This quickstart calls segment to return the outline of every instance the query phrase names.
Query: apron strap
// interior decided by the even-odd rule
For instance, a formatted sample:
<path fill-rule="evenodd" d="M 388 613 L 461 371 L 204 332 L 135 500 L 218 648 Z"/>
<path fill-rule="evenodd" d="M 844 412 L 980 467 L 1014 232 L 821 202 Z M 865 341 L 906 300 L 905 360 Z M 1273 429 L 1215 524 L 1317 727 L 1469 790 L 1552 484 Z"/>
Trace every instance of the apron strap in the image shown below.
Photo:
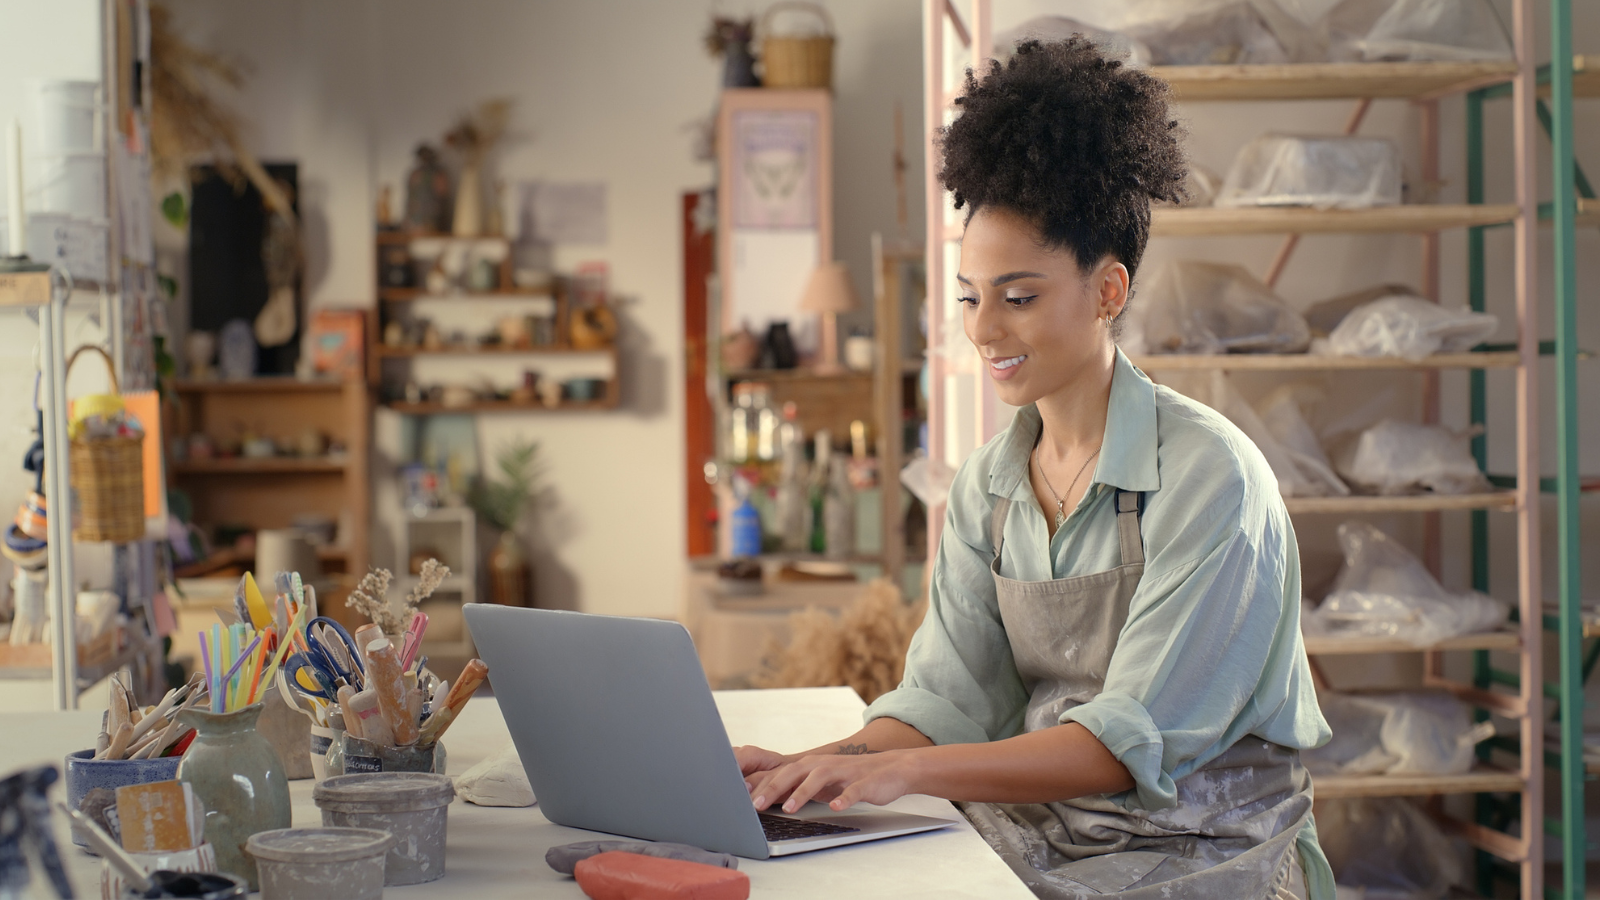
<path fill-rule="evenodd" d="M 993 561 L 998 561 L 1000 557 L 1002 544 L 1004 539 L 1003 535 L 1005 522 L 1012 502 L 1009 498 L 1002 497 L 998 499 L 991 518 L 991 541 L 993 548 Z"/>
<path fill-rule="evenodd" d="M 1123 566 L 1144 564 L 1145 559 L 1140 524 L 1144 503 L 1144 492 L 1129 492 L 1118 489 L 1116 496 L 1117 523 L 1122 561 Z"/>

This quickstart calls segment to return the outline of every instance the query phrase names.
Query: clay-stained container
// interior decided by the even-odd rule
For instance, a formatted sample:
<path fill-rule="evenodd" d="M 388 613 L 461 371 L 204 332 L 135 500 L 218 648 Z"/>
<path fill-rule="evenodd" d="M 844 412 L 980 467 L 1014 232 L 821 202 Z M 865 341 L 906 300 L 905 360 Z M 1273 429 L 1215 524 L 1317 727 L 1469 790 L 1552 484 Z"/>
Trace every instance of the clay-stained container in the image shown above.
<path fill-rule="evenodd" d="M 397 841 L 387 852 L 385 885 L 394 886 L 429 882 L 444 876 L 448 807 L 456 793 L 448 776 L 422 773 L 385 772 L 373 774 L 351 774 L 331 776 L 313 788 L 313 799 L 322 812 L 323 825 L 372 829 L 390 832 Z"/>
<path fill-rule="evenodd" d="M 256 859 L 262 900 L 321 900 L 326 897 L 344 900 L 379 900 L 383 894 L 387 852 L 396 842 L 388 832 L 361 828 L 291 828 L 258 833 L 249 839 L 247 850 Z"/>
<path fill-rule="evenodd" d="M 246 841 L 255 833 L 291 826 L 290 792 L 282 761 L 267 739 L 255 728 L 264 707 L 259 702 L 230 713 L 212 713 L 192 708 L 177 713 L 180 721 L 198 732 L 177 770 L 176 779 L 190 783 L 205 808 L 205 839 L 214 846 L 218 870 L 244 878 L 253 890 L 257 884 L 256 865 L 245 853 Z"/>

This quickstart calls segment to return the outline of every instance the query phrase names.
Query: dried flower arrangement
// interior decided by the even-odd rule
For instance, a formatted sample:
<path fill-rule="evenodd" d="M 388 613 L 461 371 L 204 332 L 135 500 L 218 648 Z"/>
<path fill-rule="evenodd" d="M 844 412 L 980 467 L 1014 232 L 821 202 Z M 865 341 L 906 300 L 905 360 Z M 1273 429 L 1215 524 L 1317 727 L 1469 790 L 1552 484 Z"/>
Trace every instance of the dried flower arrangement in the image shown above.
<path fill-rule="evenodd" d="M 712 18 L 711 23 L 703 38 L 706 51 L 715 58 L 725 54 L 730 46 L 748 45 L 753 38 L 754 22 L 752 16 L 741 19 L 718 16 Z"/>
<path fill-rule="evenodd" d="M 386 597 L 393 580 L 393 573 L 381 567 L 366 574 L 347 598 L 346 605 L 364 615 L 387 635 L 398 635 L 405 631 L 421 602 L 427 599 L 450 576 L 450 568 L 431 558 L 422 563 L 417 584 L 407 595 L 398 611 L 393 608 Z"/>
<path fill-rule="evenodd" d="M 481 164 L 497 142 L 505 136 L 510 117 L 512 101 L 504 97 L 483 102 L 474 111 L 463 116 L 444 138 L 445 143 L 460 155 L 467 165 L 476 166 Z"/>
<path fill-rule="evenodd" d="M 757 688 L 848 685 L 868 703 L 897 686 L 903 674 L 905 654 L 911 638 L 922 619 L 926 604 L 908 605 L 897 588 L 885 578 L 871 580 L 852 605 L 839 617 L 812 606 L 790 617 L 791 642 L 785 647 L 770 641 L 762 670 L 751 680 Z"/>
<path fill-rule="evenodd" d="M 211 52 L 199 49 L 182 38 L 175 28 L 171 11 L 157 2 L 150 7 L 151 105 L 150 137 L 152 164 L 158 176 L 184 178 L 191 163 L 213 160 L 224 175 L 235 170 L 256 187 L 270 207 L 294 226 L 291 201 L 245 144 L 242 124 L 237 114 L 214 97 L 216 88 L 239 89 L 245 81 L 241 68 Z"/>

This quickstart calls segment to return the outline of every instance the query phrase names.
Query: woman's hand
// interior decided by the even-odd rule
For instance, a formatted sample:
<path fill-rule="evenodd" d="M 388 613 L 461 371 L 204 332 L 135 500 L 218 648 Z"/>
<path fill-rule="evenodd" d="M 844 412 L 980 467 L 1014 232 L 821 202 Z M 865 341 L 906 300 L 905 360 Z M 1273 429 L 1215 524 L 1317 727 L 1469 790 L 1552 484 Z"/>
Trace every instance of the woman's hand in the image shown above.
<path fill-rule="evenodd" d="M 751 775 L 775 769 L 792 761 L 791 757 L 751 745 L 734 747 L 735 756 L 739 763 L 742 775 L 746 777 L 747 787 L 751 782 Z"/>
<path fill-rule="evenodd" d="M 755 808 L 759 811 L 781 801 L 783 812 L 793 813 L 810 800 L 827 801 L 832 810 L 841 811 L 859 802 L 882 806 L 912 792 L 914 751 L 892 750 L 848 755 L 808 755 L 746 779 Z"/>

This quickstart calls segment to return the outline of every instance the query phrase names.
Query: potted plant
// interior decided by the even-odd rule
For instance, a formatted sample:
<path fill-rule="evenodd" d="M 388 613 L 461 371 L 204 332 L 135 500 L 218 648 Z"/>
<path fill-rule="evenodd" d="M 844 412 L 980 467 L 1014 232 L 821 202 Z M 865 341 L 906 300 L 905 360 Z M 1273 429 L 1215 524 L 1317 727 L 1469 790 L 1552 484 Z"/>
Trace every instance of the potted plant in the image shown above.
<path fill-rule="evenodd" d="M 489 598 L 492 603 L 514 606 L 530 605 L 530 569 L 527 557 L 514 531 L 522 515 L 531 503 L 542 472 L 538 442 L 518 439 L 504 446 L 496 457 L 496 465 L 501 477 L 496 479 L 486 476 L 475 486 L 469 497 L 470 505 L 482 520 L 501 533 L 488 556 Z"/>

